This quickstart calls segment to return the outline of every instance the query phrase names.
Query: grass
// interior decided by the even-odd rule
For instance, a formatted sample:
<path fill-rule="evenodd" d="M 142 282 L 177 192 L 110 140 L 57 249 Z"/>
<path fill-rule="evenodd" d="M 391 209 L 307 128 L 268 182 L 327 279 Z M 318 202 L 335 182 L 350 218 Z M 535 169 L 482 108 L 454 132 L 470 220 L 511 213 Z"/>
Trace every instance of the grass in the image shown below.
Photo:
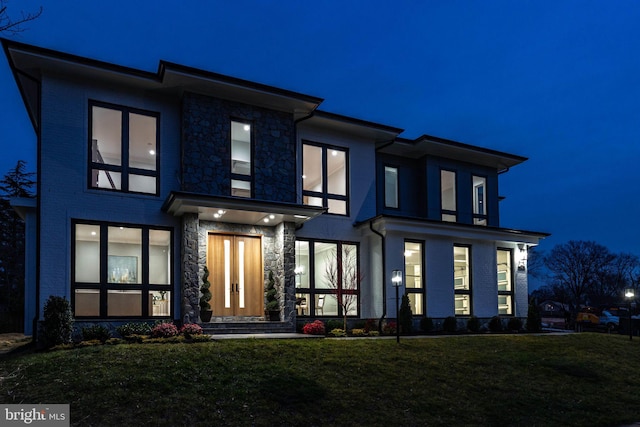
<path fill-rule="evenodd" d="M 399 346 L 394 340 L 365 339 L 359 340 L 330 339 L 286 340 L 247 339 L 188 344 L 129 344 L 96 346 L 69 350 L 11 355 L 0 361 L 0 403 L 70 403 L 72 425 L 192 426 L 196 425 L 259 426 L 387 426 L 392 425 L 415 426 L 616 426 L 640 420 L 640 339 L 630 342 L 625 336 L 583 333 L 561 336 L 495 335 L 403 340 Z"/>

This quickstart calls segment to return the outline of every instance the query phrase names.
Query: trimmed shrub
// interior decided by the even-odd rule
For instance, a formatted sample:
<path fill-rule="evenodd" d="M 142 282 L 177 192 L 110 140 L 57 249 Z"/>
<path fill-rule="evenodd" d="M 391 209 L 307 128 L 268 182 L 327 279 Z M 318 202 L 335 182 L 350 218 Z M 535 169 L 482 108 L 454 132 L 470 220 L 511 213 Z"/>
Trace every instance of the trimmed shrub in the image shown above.
<path fill-rule="evenodd" d="M 528 312 L 526 326 L 526 330 L 529 332 L 540 332 L 542 329 L 542 323 L 541 314 L 537 304 L 533 301 L 529 302 Z"/>
<path fill-rule="evenodd" d="M 127 337 L 135 335 L 150 335 L 152 328 L 150 324 L 142 322 L 130 322 L 117 327 L 116 330 L 119 335 L 123 337 Z"/>
<path fill-rule="evenodd" d="M 325 326 L 323 322 L 319 320 L 315 320 L 314 322 L 310 323 L 306 323 L 303 328 L 303 333 L 305 334 L 316 335 L 325 335 Z"/>
<path fill-rule="evenodd" d="M 363 328 L 355 328 L 351 330 L 351 335 L 355 337 L 361 337 L 366 336 L 368 335 L 367 331 Z"/>
<path fill-rule="evenodd" d="M 503 327 L 502 320 L 499 316 L 495 316 L 490 319 L 488 326 L 490 331 L 493 332 L 499 332 L 503 331 Z"/>
<path fill-rule="evenodd" d="M 151 333 L 152 338 L 166 338 L 173 337 L 179 335 L 179 332 L 176 326 L 172 323 L 160 323 L 152 328 Z"/>
<path fill-rule="evenodd" d="M 347 335 L 346 331 L 343 329 L 339 328 L 335 328 L 330 331 L 328 335 L 334 337 L 346 337 Z"/>
<path fill-rule="evenodd" d="M 43 342 L 46 347 L 52 347 L 57 345 L 70 343 L 72 341 L 73 325 L 73 317 L 70 304 L 66 298 L 52 295 L 47 299 L 44 308 L 42 328 L 43 326 Z"/>
<path fill-rule="evenodd" d="M 471 332 L 475 333 L 479 332 L 481 325 L 480 319 L 476 316 L 472 316 L 467 322 L 467 329 Z"/>
<path fill-rule="evenodd" d="M 388 322 L 387 320 L 383 326 L 382 331 L 384 335 L 392 335 L 396 334 L 397 323 L 395 321 L 389 320 Z"/>
<path fill-rule="evenodd" d="M 98 340 L 103 343 L 111 338 L 111 333 L 107 327 L 100 325 L 94 325 L 94 326 L 82 328 L 82 336 L 84 341 Z"/>
<path fill-rule="evenodd" d="M 457 321 L 455 317 L 451 316 L 450 316 L 446 318 L 445 319 L 443 323 L 443 330 L 448 333 L 453 333 L 457 332 Z"/>
<path fill-rule="evenodd" d="M 212 298 L 212 294 L 210 290 L 211 283 L 208 280 L 209 272 L 207 267 L 205 265 L 202 280 L 202 284 L 200 290 L 202 294 L 199 301 L 199 304 L 201 311 L 211 311 L 211 306 L 209 302 Z"/>
<path fill-rule="evenodd" d="M 433 324 L 433 320 L 429 317 L 424 317 L 420 319 L 420 328 L 423 332 L 427 332 L 427 333 L 432 331 L 434 326 Z"/>
<path fill-rule="evenodd" d="M 376 319 L 367 319 L 365 322 L 364 327 L 365 331 L 369 332 L 372 331 L 377 331 L 378 329 L 378 323 Z"/>
<path fill-rule="evenodd" d="M 522 328 L 522 322 L 520 318 L 519 318 L 513 317 L 515 318 L 510 318 L 508 322 L 507 329 L 511 331 L 520 331 Z"/>
<path fill-rule="evenodd" d="M 277 289 L 275 285 L 275 281 L 273 271 L 269 271 L 267 287 L 266 286 L 265 293 L 267 302 L 265 308 L 268 311 L 279 311 L 280 307 L 279 306 L 279 302 L 277 296 Z"/>
<path fill-rule="evenodd" d="M 400 326 L 400 330 L 402 334 L 411 334 L 413 331 L 413 316 L 409 298 L 408 294 L 405 293 L 402 298 L 400 309 L 398 315 L 398 321 Z"/>
<path fill-rule="evenodd" d="M 327 320 L 325 324 L 326 330 L 331 331 L 334 329 L 343 329 L 344 324 L 343 320 L 329 319 L 331 320 Z"/>
<path fill-rule="evenodd" d="M 190 338 L 196 335 L 202 335 L 203 331 L 201 327 L 197 324 L 189 323 L 183 325 L 179 332 L 180 334 L 185 336 L 186 338 Z"/>

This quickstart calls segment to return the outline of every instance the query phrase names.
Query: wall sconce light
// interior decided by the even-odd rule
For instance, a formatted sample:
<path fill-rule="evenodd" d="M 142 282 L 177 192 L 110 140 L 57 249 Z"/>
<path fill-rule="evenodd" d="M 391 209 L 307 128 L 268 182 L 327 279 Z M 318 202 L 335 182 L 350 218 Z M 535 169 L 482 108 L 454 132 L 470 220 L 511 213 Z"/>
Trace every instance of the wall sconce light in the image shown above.
<path fill-rule="evenodd" d="M 520 253 L 520 258 L 518 264 L 518 270 L 521 271 L 526 271 L 527 251 L 527 245 L 526 245 L 522 243 L 518 243 L 517 245 Z"/>

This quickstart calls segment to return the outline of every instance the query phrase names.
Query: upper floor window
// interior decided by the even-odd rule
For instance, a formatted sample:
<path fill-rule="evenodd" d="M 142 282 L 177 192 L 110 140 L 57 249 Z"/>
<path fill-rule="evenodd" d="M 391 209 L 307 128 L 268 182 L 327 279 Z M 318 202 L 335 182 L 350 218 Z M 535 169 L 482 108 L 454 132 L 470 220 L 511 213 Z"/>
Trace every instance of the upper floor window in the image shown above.
<path fill-rule="evenodd" d="M 303 203 L 307 205 L 324 207 L 328 209 L 328 213 L 342 215 L 348 215 L 348 154 L 347 149 L 323 145 L 304 143 L 303 148 Z"/>
<path fill-rule="evenodd" d="M 457 220 L 456 186 L 456 172 L 447 170 L 441 170 L 441 217 L 442 221 L 456 222 Z"/>
<path fill-rule="evenodd" d="M 472 177 L 473 193 L 473 220 L 474 224 L 479 225 L 487 225 L 486 191 L 486 177 L 474 176 Z"/>
<path fill-rule="evenodd" d="M 384 174 L 385 196 L 385 207 L 390 208 L 398 208 L 398 169 L 394 167 L 389 166 L 384 167 L 385 176 Z"/>
<path fill-rule="evenodd" d="M 158 194 L 159 150 L 159 114 L 126 107 L 97 103 L 92 103 L 90 110 L 90 146 L 89 187 L 118 191 L 151 194 Z"/>
<path fill-rule="evenodd" d="M 239 197 L 251 197 L 252 185 L 252 133 L 250 124 L 236 121 L 231 121 L 231 195 Z"/>
<path fill-rule="evenodd" d="M 498 298 L 498 315 L 514 315 L 514 291 L 512 283 L 512 251 L 507 249 L 497 249 L 497 276 Z"/>
<path fill-rule="evenodd" d="M 455 315 L 471 315 L 471 284 L 470 261 L 470 248 L 467 246 L 454 246 L 454 282 L 455 304 Z"/>

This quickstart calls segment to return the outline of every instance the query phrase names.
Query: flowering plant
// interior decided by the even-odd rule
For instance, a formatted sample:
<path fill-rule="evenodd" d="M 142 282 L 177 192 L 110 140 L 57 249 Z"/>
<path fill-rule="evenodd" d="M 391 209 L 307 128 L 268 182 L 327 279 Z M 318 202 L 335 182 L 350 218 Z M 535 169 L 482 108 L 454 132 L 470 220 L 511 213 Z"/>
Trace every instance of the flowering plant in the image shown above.
<path fill-rule="evenodd" d="M 303 333 L 305 334 L 316 335 L 325 335 L 325 326 L 323 322 L 319 320 L 315 320 L 314 322 L 305 324 L 303 327 Z"/>
<path fill-rule="evenodd" d="M 394 334 L 396 333 L 397 323 L 394 321 L 387 321 L 383 328 L 383 333 L 388 334 Z"/>
<path fill-rule="evenodd" d="M 179 332 L 176 326 L 172 323 L 161 323 L 155 326 L 154 326 L 151 332 L 151 336 L 154 338 L 167 338 L 177 336 Z"/>
<path fill-rule="evenodd" d="M 185 337 L 189 337 L 193 335 L 199 335 L 203 334 L 203 331 L 201 327 L 197 324 L 187 323 L 188 324 L 184 324 L 180 330 L 180 334 L 184 335 Z"/>

